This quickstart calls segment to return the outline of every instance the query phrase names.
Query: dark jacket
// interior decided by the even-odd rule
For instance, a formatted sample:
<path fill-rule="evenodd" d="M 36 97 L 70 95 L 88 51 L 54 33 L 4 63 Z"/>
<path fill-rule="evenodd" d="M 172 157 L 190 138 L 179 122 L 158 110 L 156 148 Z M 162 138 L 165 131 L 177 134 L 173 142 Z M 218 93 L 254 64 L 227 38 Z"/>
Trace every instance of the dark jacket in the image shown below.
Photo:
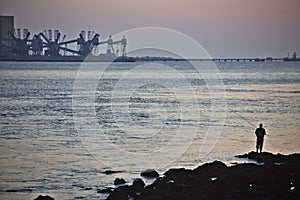
<path fill-rule="evenodd" d="M 266 132 L 264 128 L 257 128 L 255 132 L 256 135 L 258 139 L 263 139 L 266 134 Z"/>

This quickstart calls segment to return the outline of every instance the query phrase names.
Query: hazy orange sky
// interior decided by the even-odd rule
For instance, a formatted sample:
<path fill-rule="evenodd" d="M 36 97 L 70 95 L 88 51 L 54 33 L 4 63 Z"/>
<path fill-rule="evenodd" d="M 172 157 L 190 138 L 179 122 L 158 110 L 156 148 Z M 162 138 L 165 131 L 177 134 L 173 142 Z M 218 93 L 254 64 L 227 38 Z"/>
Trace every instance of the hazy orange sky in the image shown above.
<path fill-rule="evenodd" d="M 101 34 L 101 39 L 105 39 L 110 34 L 114 34 L 128 29 L 147 26 L 156 26 L 174 29 L 184 33 L 193 38 L 206 48 L 209 53 L 214 57 L 245 57 L 286 56 L 288 52 L 296 51 L 300 55 L 300 0 L 250 0 L 252 1 L 241 0 L 166 0 L 75 0 L 1 0 L 0 5 L 0 15 L 15 15 L 15 28 L 27 28 L 33 33 L 38 33 L 46 29 L 58 29 L 70 39 L 77 37 L 80 30 L 93 30 Z"/>

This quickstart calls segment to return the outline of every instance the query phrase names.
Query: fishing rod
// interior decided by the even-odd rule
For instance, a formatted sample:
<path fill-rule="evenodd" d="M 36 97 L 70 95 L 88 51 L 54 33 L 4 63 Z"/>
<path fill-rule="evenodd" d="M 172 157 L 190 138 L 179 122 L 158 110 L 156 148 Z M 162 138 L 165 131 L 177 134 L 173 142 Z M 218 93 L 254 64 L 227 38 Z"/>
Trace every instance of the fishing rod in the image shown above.
<path fill-rule="evenodd" d="M 251 121 L 245 118 L 241 115 L 236 112 L 233 111 L 233 113 L 240 117 L 245 121 L 252 126 L 256 128 L 256 124 L 255 126 L 252 122 L 249 122 Z"/>
<path fill-rule="evenodd" d="M 245 121 L 249 124 L 256 128 L 257 128 L 256 125 L 255 126 L 252 122 L 241 115 L 234 111 L 232 112 L 234 113 Z M 265 134 L 268 135 L 270 134 Z"/>

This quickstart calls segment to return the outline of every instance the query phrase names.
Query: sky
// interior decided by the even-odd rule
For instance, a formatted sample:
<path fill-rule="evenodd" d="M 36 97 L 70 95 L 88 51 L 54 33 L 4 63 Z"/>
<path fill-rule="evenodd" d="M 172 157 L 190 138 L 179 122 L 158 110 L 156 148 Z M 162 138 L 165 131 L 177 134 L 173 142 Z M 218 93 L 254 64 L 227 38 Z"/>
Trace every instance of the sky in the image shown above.
<path fill-rule="evenodd" d="M 81 30 L 92 30 L 100 33 L 100 39 L 106 39 L 108 35 L 112 35 L 132 28 L 149 27 L 160 27 L 173 29 L 183 33 L 193 38 L 205 48 L 212 57 L 283 57 L 295 51 L 300 55 L 300 0 L 184 0 L 83 0 L 0 0 L 0 15 L 15 15 L 15 28 L 27 28 L 33 33 L 38 33 L 46 29 L 59 29 L 62 34 L 66 34 L 68 39 L 76 38 Z"/>

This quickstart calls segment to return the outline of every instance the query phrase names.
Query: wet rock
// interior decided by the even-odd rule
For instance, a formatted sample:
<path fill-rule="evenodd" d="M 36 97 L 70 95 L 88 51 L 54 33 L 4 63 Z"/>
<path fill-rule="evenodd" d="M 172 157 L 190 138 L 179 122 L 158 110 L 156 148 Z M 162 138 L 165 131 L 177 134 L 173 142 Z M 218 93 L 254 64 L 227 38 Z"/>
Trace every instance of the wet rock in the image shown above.
<path fill-rule="evenodd" d="M 285 156 L 281 154 L 277 154 L 275 155 L 271 153 L 268 152 L 258 153 L 252 151 L 252 152 L 247 153 L 242 155 L 238 155 L 235 157 L 242 158 L 246 158 L 257 161 L 259 163 L 269 164 L 280 163 L 285 163 L 283 162 L 287 161 L 295 155 L 292 154 L 288 156 Z"/>
<path fill-rule="evenodd" d="M 219 199 L 239 199 L 243 200 L 256 199 L 280 199 L 291 200 L 300 199 L 300 154 L 294 154 L 286 156 L 280 154 L 274 155 L 270 153 L 259 153 L 251 152 L 240 157 L 252 159 L 265 164 L 258 165 L 251 163 L 243 164 L 239 164 L 235 166 L 227 167 L 224 163 L 217 161 L 200 166 L 193 170 L 182 169 L 171 169 L 166 172 L 164 177 L 158 177 L 152 184 L 145 187 L 141 180 L 137 180 L 130 186 L 123 186 L 119 187 L 109 195 L 109 199 L 127 199 L 131 197 L 135 199 L 159 200 L 168 199 L 173 200 L 187 199 L 191 200 L 202 199 L 210 200 Z M 275 163 L 281 163 L 280 165 Z"/>
<path fill-rule="evenodd" d="M 121 186 L 116 189 L 112 192 L 110 194 L 107 199 L 110 200 L 126 200 L 124 199 L 128 200 L 130 196 L 131 197 L 135 199 L 139 196 L 144 188 L 145 184 L 142 179 L 136 179 L 132 182 L 134 183 L 130 186 L 126 185 L 125 186 Z"/>
<path fill-rule="evenodd" d="M 103 189 L 99 189 L 98 188 L 97 193 L 110 193 L 114 190 L 111 188 L 105 188 Z"/>
<path fill-rule="evenodd" d="M 127 183 L 126 182 L 124 179 L 120 178 L 116 178 L 114 181 L 114 185 L 119 185 Z"/>
<path fill-rule="evenodd" d="M 145 185 L 145 184 L 142 179 L 138 178 L 139 179 L 135 179 L 133 182 L 132 186 L 131 186 L 133 191 L 136 192 L 140 192 L 144 189 Z"/>
<path fill-rule="evenodd" d="M 110 193 L 107 199 L 108 200 L 128 200 L 128 197 L 130 193 L 130 186 L 124 185 L 126 186 L 120 186 L 114 190 L 114 191 Z"/>
<path fill-rule="evenodd" d="M 46 195 L 47 196 L 39 195 L 38 197 L 33 200 L 56 200 L 50 196 Z"/>
<path fill-rule="evenodd" d="M 109 175 L 117 173 L 121 173 L 123 171 L 115 171 L 111 170 L 107 170 L 103 172 L 104 174 Z"/>
<path fill-rule="evenodd" d="M 146 178 L 155 178 L 159 177 L 158 171 L 157 173 L 154 169 L 149 169 L 147 170 L 146 170 L 141 173 L 141 177 L 142 176 Z"/>
<path fill-rule="evenodd" d="M 211 163 L 202 164 L 204 165 L 198 167 L 194 170 L 195 172 L 199 171 L 204 172 L 218 172 L 223 171 L 227 169 L 227 167 L 223 162 L 219 161 L 215 161 Z"/>
<path fill-rule="evenodd" d="M 9 189 L 5 191 L 7 192 L 32 192 L 32 190 L 27 188 L 23 188 L 25 189 Z"/>

